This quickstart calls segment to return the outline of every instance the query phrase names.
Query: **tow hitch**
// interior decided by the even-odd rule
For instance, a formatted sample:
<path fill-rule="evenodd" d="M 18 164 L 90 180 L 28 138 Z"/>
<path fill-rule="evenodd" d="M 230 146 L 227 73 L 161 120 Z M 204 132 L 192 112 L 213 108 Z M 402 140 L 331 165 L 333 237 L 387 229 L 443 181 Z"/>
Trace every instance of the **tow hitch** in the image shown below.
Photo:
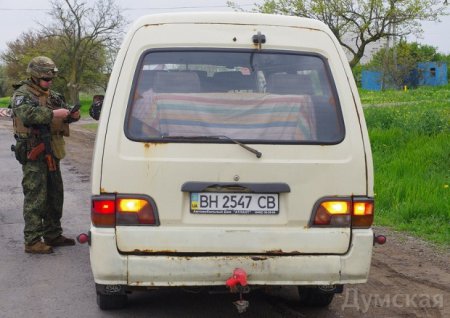
<path fill-rule="evenodd" d="M 247 283 L 247 273 L 241 268 L 236 268 L 233 272 L 232 276 L 226 281 L 226 286 L 229 287 L 231 293 L 239 293 L 239 300 L 232 303 L 237 307 L 238 313 L 244 313 L 249 306 L 249 302 L 243 299 L 243 293 L 249 293 L 250 289 Z"/>

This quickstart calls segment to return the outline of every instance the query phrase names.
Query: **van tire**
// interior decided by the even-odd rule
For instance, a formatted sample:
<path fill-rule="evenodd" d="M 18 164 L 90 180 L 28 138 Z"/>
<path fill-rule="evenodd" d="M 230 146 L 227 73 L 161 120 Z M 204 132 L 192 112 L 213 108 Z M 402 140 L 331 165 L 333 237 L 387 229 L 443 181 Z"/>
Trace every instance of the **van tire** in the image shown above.
<path fill-rule="evenodd" d="M 334 297 L 334 292 L 325 292 L 316 287 L 309 287 L 299 286 L 298 289 L 299 297 L 299 301 L 300 305 L 307 307 L 327 307 L 332 301 Z"/>
<path fill-rule="evenodd" d="M 100 309 L 105 310 L 107 310 L 120 309 L 125 307 L 127 303 L 127 295 L 109 295 L 98 293 L 97 294 L 97 303 Z"/>

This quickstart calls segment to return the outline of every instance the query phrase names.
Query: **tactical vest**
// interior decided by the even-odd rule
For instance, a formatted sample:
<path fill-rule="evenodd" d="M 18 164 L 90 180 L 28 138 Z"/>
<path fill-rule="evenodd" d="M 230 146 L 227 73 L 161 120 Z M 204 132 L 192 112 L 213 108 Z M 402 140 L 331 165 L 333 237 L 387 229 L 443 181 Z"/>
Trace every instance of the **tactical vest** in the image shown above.
<path fill-rule="evenodd" d="M 59 108 L 59 105 L 51 105 L 48 98 L 50 91 L 45 91 L 34 85 L 26 82 L 23 84 L 27 86 L 27 91 L 39 98 L 39 107 L 46 107 L 52 110 Z M 55 135 L 70 136 L 69 124 L 64 122 L 64 119 L 60 118 L 53 118 L 50 126 L 51 134 Z M 31 128 L 25 126 L 20 118 L 16 116 L 13 116 L 14 133 L 18 135 L 23 137 L 27 137 L 31 132 Z M 14 100 L 15 95 L 14 93 L 13 100 Z"/>

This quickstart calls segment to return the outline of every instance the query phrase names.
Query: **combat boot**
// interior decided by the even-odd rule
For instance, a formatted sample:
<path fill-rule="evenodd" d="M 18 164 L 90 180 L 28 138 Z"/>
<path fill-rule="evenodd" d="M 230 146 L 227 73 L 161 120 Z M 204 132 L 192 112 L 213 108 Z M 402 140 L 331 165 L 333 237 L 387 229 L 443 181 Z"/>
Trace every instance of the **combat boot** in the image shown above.
<path fill-rule="evenodd" d="M 63 246 L 70 246 L 75 245 L 75 240 L 70 238 L 68 238 L 62 235 L 59 236 L 53 239 L 44 239 L 45 243 L 46 244 L 52 247 Z"/>
<path fill-rule="evenodd" d="M 53 253 L 53 251 L 52 247 L 40 241 L 35 242 L 37 243 L 29 244 L 25 244 L 25 251 L 26 253 L 39 254 L 48 254 Z"/>

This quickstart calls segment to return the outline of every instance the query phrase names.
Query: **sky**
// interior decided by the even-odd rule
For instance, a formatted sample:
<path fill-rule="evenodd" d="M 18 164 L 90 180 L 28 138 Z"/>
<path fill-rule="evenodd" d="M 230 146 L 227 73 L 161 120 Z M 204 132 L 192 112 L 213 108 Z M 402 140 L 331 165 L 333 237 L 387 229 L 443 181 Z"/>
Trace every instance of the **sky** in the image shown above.
<path fill-rule="evenodd" d="M 0 0 L 0 53 L 6 49 L 6 43 L 13 41 L 19 37 L 21 33 L 30 31 L 37 27 L 36 20 L 44 24 L 49 17 L 48 15 L 51 5 L 49 0 Z M 116 0 L 116 2 L 123 10 L 123 14 L 127 20 L 131 22 L 143 15 L 155 13 L 187 11 L 233 11 L 226 4 L 226 0 Z M 436 47 L 440 53 L 450 54 L 450 38 L 448 35 L 450 28 L 450 16 L 441 17 L 442 22 L 424 22 L 422 25 L 424 32 L 421 37 L 413 36 L 408 36 L 408 41 L 414 41 Z M 251 10 L 255 3 L 262 3 L 264 0 L 235 0 L 244 10 Z M 79 0 L 81 1 L 94 2 L 93 0 Z"/>

